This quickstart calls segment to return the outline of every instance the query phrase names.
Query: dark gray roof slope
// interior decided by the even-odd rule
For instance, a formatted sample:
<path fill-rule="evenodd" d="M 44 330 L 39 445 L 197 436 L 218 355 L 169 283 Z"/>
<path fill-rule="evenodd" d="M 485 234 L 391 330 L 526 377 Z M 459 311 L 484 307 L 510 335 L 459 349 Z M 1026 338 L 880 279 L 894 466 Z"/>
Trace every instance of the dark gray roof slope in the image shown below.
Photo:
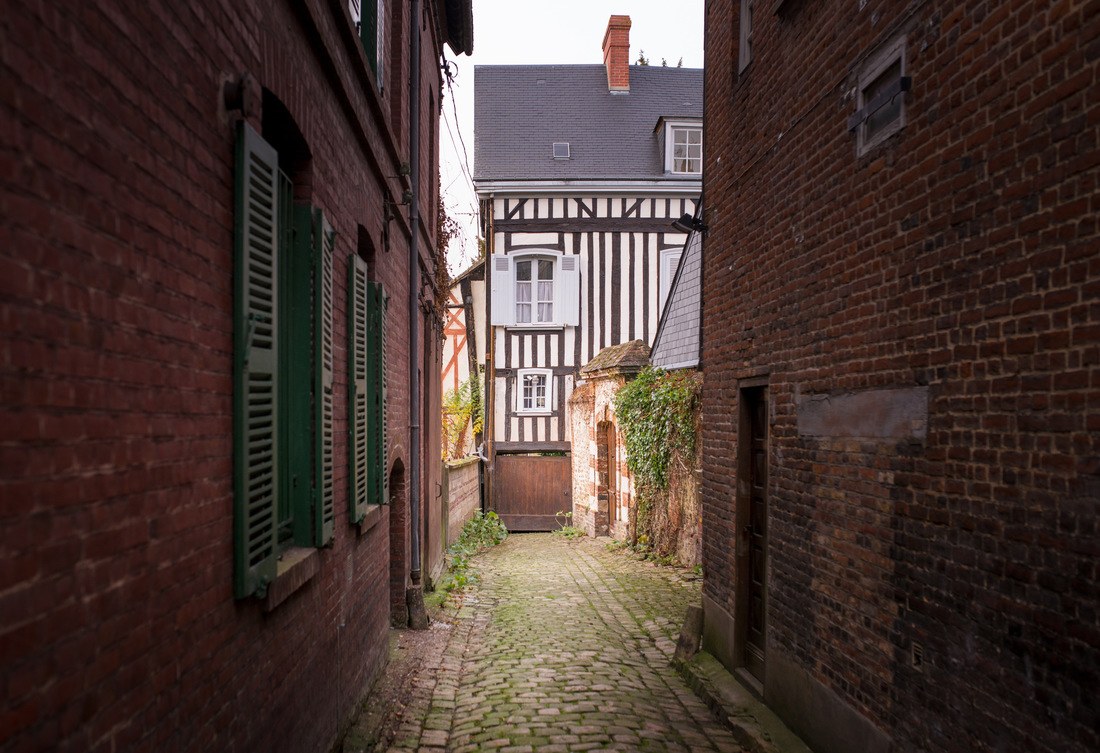
<path fill-rule="evenodd" d="M 475 180 L 572 179 L 641 179 L 664 178 L 663 159 L 654 129 L 660 116 L 702 118 L 703 70 L 631 65 L 629 94 L 609 94 L 604 65 L 542 65 L 538 66 L 476 66 L 475 71 Z M 569 142 L 571 159 L 558 161 L 552 157 L 552 142 Z"/>

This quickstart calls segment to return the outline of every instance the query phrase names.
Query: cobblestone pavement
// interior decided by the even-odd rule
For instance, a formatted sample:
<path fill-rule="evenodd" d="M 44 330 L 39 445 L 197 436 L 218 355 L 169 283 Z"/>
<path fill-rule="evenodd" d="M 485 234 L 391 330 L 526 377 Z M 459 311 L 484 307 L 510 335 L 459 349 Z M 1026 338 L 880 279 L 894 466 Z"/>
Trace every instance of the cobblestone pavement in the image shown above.
<path fill-rule="evenodd" d="M 473 561 L 482 581 L 466 597 L 454 618 L 443 656 L 418 679 L 398 724 L 391 751 L 490 751 L 555 753 L 569 751 L 742 751 L 726 730 L 690 690 L 669 663 L 686 607 L 699 601 L 699 581 L 685 579 L 683 570 L 656 567 L 620 553 L 608 552 L 604 543 L 588 539 L 569 541 L 551 534 L 514 535 Z"/>

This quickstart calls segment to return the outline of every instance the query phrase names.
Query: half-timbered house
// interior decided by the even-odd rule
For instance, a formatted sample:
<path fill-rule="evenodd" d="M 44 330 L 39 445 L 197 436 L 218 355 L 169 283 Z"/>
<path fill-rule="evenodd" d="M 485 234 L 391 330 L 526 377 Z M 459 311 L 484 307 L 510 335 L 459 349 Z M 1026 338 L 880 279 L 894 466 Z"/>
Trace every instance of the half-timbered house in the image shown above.
<path fill-rule="evenodd" d="M 555 513 L 572 508 L 568 399 L 583 367 L 605 347 L 638 339 L 652 345 L 660 313 L 687 236 L 671 224 L 694 210 L 701 186 L 702 144 L 702 70 L 629 65 L 629 16 L 612 16 L 603 39 L 604 65 L 481 66 L 475 69 L 475 176 L 488 252 L 487 422 L 486 435 L 491 465 L 489 503 L 514 530 L 545 530 L 555 526 Z"/>

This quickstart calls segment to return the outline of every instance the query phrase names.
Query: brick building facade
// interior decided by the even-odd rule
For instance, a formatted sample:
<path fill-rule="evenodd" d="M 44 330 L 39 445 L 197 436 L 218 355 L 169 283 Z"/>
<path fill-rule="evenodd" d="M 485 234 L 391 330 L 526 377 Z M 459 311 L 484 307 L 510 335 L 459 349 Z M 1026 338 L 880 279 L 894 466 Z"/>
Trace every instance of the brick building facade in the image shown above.
<path fill-rule="evenodd" d="M 703 324 L 705 646 L 750 683 L 817 751 L 1096 751 L 1100 637 L 1097 584 L 1100 481 L 1100 201 L 1100 12 L 1089 2 L 783 1 L 711 0 L 706 17 Z"/>
<path fill-rule="evenodd" d="M 326 750 L 385 659 L 390 619 L 402 620 L 410 571 L 410 343 L 425 343 L 415 357 L 422 374 L 439 374 L 439 324 L 431 311 L 438 176 L 435 150 L 443 45 L 469 52 L 472 36 L 469 2 L 253 2 L 139 3 L 122 0 L 47 6 L 15 0 L 3 13 L 0 206 L 3 212 L 0 475 L 0 740 L 6 751 Z M 440 478 L 437 430 L 424 429 L 420 489 L 431 490 Z M 410 247 L 419 247 L 417 287 L 420 336 L 409 330 Z M 439 414 L 438 378 L 423 383 L 424 424 Z M 422 218 L 410 223 L 410 191 L 416 188 Z M 348 406 L 365 394 L 374 402 L 360 414 Z"/>

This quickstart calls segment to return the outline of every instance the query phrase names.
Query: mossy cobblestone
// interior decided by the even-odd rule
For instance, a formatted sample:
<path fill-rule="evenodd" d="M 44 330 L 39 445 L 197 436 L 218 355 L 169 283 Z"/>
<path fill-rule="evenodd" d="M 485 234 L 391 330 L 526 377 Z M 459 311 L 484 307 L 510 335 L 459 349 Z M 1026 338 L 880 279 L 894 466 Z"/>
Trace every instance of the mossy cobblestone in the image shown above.
<path fill-rule="evenodd" d="M 669 663 L 686 606 L 699 602 L 699 584 L 677 569 L 655 567 L 623 554 L 608 552 L 602 543 L 588 539 L 568 540 L 549 534 L 515 535 L 471 561 L 480 581 L 465 594 L 437 671 L 431 679 L 430 697 L 407 706 L 390 750 L 399 753 L 415 751 L 575 753 L 579 751 L 742 751 L 728 730 L 690 690 Z"/>

